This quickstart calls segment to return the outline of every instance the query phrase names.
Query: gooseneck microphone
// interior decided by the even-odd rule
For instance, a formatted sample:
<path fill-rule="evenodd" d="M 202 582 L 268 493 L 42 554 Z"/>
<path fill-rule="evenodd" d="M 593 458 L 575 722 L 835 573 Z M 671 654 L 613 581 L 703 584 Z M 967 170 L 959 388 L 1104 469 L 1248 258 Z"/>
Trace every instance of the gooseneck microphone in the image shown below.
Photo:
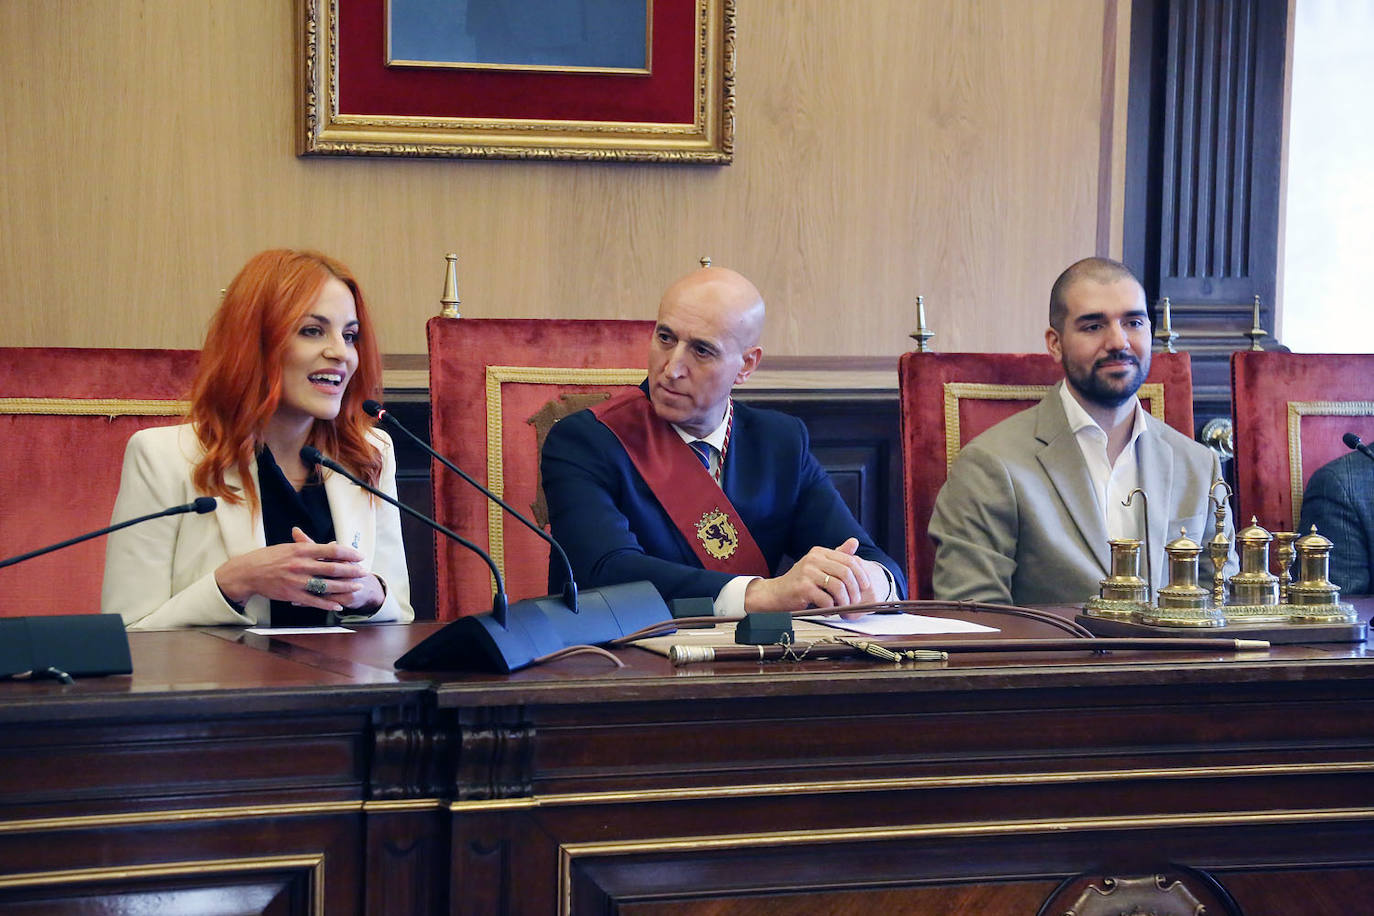
<path fill-rule="evenodd" d="M 362 405 L 364 412 L 384 423 L 391 429 L 401 432 L 435 459 L 482 493 L 550 545 L 561 561 L 566 575 L 563 591 L 563 600 L 574 613 L 578 612 L 578 591 L 570 560 L 561 545 L 541 527 L 511 506 L 504 500 L 437 451 L 406 427 L 376 400 L 368 399 Z"/>
<path fill-rule="evenodd" d="M 202 496 L 189 503 L 172 507 L 105 527 L 70 539 L 0 561 L 0 569 L 61 549 L 144 522 L 163 517 L 191 512 L 203 514 L 215 511 L 217 502 L 215 498 Z"/>
<path fill-rule="evenodd" d="M 337 462 L 323 455 L 317 448 L 307 445 L 301 449 L 300 455 L 308 470 L 313 469 L 317 464 L 337 473 L 374 496 L 383 500 L 478 554 L 487 564 L 496 582 L 496 592 L 493 598 L 492 614 L 504 628 L 507 615 L 507 598 L 504 582 L 499 569 L 489 555 L 478 546 L 429 517 L 410 507 L 364 481 Z"/>
<path fill-rule="evenodd" d="M 1372 460 L 1374 460 L 1374 450 L 1368 445 L 1363 442 L 1360 436 L 1352 432 L 1348 432 L 1343 435 L 1342 440 L 1345 445 L 1350 449 L 1355 450 L 1360 452 Z"/>
<path fill-rule="evenodd" d="M 573 646 L 603 644 L 672 618 L 658 589 L 648 581 L 629 582 L 578 591 L 564 550 L 550 536 L 404 428 L 374 400 L 364 404 L 365 411 L 407 434 L 440 462 L 475 486 L 551 544 L 567 568 L 568 579 L 562 595 L 550 595 L 511 602 L 508 615 L 479 614 L 460 617 L 422 640 L 394 662 L 396 668 L 404 670 L 457 670 L 476 668 L 509 673 Z M 498 592 L 504 592 L 498 575 Z"/>

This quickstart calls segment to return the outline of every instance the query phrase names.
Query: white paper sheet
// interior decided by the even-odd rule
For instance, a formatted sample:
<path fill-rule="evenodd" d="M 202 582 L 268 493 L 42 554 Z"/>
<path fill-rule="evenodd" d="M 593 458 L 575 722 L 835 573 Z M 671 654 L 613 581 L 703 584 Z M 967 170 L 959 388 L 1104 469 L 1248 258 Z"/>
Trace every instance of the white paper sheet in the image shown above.
<path fill-rule="evenodd" d="M 245 632 L 261 635 L 277 636 L 338 633 L 354 633 L 354 630 L 339 626 L 321 626 L 319 627 L 282 627 L 278 628 L 264 627 L 255 627 L 247 628 Z"/>
<path fill-rule="evenodd" d="M 895 614 L 868 614 L 857 619 L 847 620 L 837 615 L 813 616 L 802 618 L 833 627 L 873 636 L 1001 632 L 996 628 L 961 620 L 899 613 Z"/>

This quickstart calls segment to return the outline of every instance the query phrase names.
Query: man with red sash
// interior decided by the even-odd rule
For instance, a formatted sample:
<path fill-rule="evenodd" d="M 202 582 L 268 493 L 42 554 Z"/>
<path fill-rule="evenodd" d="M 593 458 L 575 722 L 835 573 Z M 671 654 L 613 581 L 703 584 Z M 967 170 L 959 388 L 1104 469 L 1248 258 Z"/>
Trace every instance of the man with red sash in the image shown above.
<path fill-rule="evenodd" d="M 732 270 L 713 267 L 697 270 L 673 284 L 663 296 L 649 350 L 646 384 L 558 422 L 548 435 L 542 454 L 542 475 L 553 535 L 566 548 L 580 585 L 596 586 L 639 580 L 652 581 L 665 598 L 712 597 L 718 615 L 831 607 L 904 598 L 905 584 L 898 564 L 877 548 L 852 515 L 809 449 L 806 428 L 797 418 L 732 402 L 731 389 L 746 380 L 760 362 L 764 303 L 753 283 Z M 786 558 L 796 560 L 785 573 L 777 574 Z"/>

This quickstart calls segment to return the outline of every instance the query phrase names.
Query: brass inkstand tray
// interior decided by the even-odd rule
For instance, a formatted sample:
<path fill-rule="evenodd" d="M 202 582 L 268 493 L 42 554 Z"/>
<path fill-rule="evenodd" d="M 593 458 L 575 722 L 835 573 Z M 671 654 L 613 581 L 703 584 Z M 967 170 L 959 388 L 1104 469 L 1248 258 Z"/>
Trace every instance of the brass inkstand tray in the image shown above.
<path fill-rule="evenodd" d="M 1212 627 L 1152 625 L 1128 620 L 1111 619 L 1079 613 L 1074 620 L 1099 637 L 1188 637 L 1209 636 L 1267 640 L 1272 644 L 1357 643 L 1366 641 L 1367 624 L 1363 622 L 1314 624 L 1274 623 L 1238 623 Z"/>
<path fill-rule="evenodd" d="M 1100 583 L 1100 594 L 1088 599 L 1074 620 L 1098 637 L 1186 637 L 1211 636 L 1265 640 L 1272 644 L 1351 643 L 1366 641 L 1367 624 L 1359 620 L 1353 606 L 1340 600 L 1340 589 L 1327 578 L 1332 543 L 1314 529 L 1304 538 L 1293 532 L 1270 533 L 1255 522 L 1235 535 L 1240 548 L 1240 572 L 1226 580 L 1223 574 L 1231 547 L 1224 534 L 1224 503 L 1217 503 L 1216 534 L 1206 546 L 1214 571 L 1210 590 L 1199 585 L 1199 557 L 1204 548 L 1181 529 L 1179 537 L 1164 546 L 1170 580 L 1153 601 L 1150 584 L 1139 576 L 1141 541 L 1131 538 L 1111 539 L 1111 574 Z M 1280 576 L 1269 572 L 1269 545 L 1278 540 Z M 1299 577 L 1294 581 L 1289 570 L 1295 557 L 1299 560 Z"/>

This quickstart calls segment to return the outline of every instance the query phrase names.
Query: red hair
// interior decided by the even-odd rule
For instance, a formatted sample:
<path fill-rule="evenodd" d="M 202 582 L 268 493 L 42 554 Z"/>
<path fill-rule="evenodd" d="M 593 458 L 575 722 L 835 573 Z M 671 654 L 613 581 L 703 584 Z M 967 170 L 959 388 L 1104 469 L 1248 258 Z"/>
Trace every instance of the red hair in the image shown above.
<path fill-rule="evenodd" d="M 375 486 L 383 464 L 379 451 L 366 439 L 374 421 L 361 410 L 362 401 L 381 393 L 381 358 L 363 296 L 354 275 L 342 263 L 317 252 L 279 249 L 262 252 L 250 259 L 230 284 L 209 326 L 191 396 L 190 418 L 206 454 L 192 472 L 196 490 L 237 504 L 243 497 L 225 485 L 225 470 L 236 467 L 251 506 L 259 501 L 250 471 L 263 440 L 263 431 L 281 402 L 283 358 L 294 333 L 330 277 L 343 281 L 352 294 L 359 324 L 356 341 L 358 365 L 344 393 L 338 416 L 333 421 L 315 420 L 307 441 Z"/>

